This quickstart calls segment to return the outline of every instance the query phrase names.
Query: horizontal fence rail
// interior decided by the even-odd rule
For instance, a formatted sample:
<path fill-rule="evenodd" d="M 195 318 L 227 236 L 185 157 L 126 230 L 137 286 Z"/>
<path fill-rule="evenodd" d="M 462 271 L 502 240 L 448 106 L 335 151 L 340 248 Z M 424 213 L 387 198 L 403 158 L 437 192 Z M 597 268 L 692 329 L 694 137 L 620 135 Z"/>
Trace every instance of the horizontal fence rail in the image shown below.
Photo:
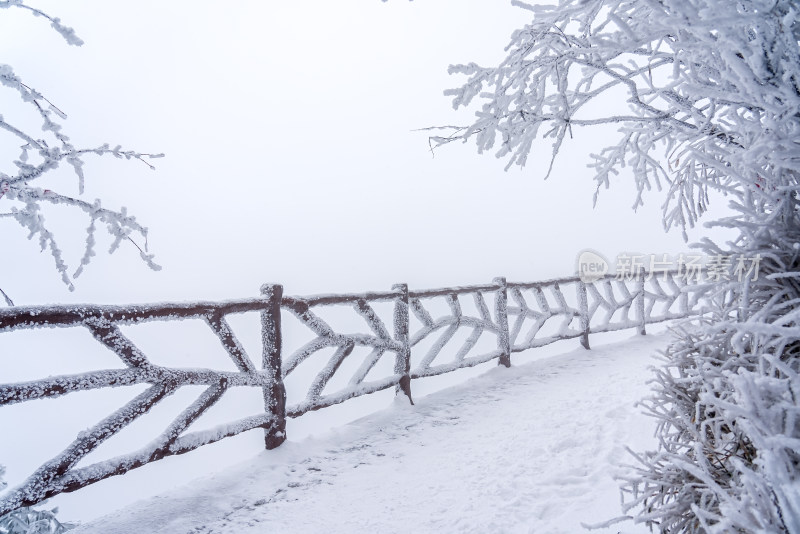
<path fill-rule="evenodd" d="M 0 385 L 0 406 L 62 396 L 74 392 L 146 384 L 148 388 L 74 439 L 62 452 L 39 467 L 24 482 L 0 495 L 0 516 L 21 507 L 34 505 L 61 492 L 70 492 L 168 456 L 177 455 L 249 430 L 263 428 L 267 450 L 279 446 L 286 438 L 286 419 L 392 387 L 412 403 L 412 380 L 446 373 L 494 360 L 508 368 L 512 354 L 575 337 L 589 350 L 589 334 L 634 328 L 644 335 L 646 325 L 702 313 L 709 287 L 689 284 L 677 272 L 667 271 L 619 280 L 611 274 L 587 284 L 576 277 L 516 284 L 497 277 L 491 284 L 415 291 L 400 283 L 387 292 L 301 297 L 283 296 L 281 285 L 264 285 L 259 298 L 232 301 L 120 306 L 69 306 L 13 307 L 0 310 L 0 332 L 39 328 L 82 328 L 123 362 L 123 367 Z M 233 371 L 161 366 L 154 363 L 119 327 L 154 321 L 168 322 L 186 319 L 200 320 L 211 330 L 237 370 Z M 97 447 L 185 385 L 206 388 L 149 445 L 130 453 L 84 466 L 77 465 Z M 260 388 L 264 411 L 204 430 L 186 431 L 232 387 Z M 225 317 L 254 311 L 260 315 L 262 361 L 257 365 L 239 341 Z M 287 406 L 286 381 L 317 354 L 330 356 L 314 374 L 303 399 Z M 289 353 L 283 352 L 284 321 L 293 318 L 312 338 Z M 338 314 L 354 314 L 362 326 L 358 333 L 338 332 L 321 314 L 335 307 Z M 356 353 L 361 354 L 346 384 L 328 392 L 332 379 Z M 376 372 L 385 354 L 392 360 L 384 373 Z M 379 311 L 378 306 L 388 306 L 391 312 Z"/>

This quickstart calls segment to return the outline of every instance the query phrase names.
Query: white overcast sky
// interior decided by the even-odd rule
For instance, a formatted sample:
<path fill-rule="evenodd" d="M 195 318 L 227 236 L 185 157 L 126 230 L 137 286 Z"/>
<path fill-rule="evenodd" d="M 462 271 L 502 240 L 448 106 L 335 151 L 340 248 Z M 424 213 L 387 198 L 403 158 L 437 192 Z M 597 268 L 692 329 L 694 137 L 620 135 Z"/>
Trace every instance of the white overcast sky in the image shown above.
<path fill-rule="evenodd" d="M 78 147 L 104 143 L 166 154 L 153 173 L 140 163 L 88 157 L 86 199 L 103 198 L 107 207 L 125 206 L 150 228 L 150 247 L 164 271 L 150 273 L 129 244 L 110 257 L 104 253 L 109 240 L 101 240 L 95 260 L 70 295 L 54 271 L 52 259 L 7 218 L 3 223 L 2 287 L 20 304 L 78 301 L 115 302 L 253 296 L 263 282 L 283 283 L 288 294 L 384 289 L 403 281 L 416 288 L 487 282 L 497 275 L 524 281 L 572 273 L 577 251 L 591 247 L 612 258 L 621 251 L 672 252 L 686 249 L 678 234 L 666 236 L 660 226 L 658 208 L 663 198 L 653 193 L 644 212 L 634 215 L 632 179 L 623 175 L 593 211 L 588 152 L 608 138 L 591 131 L 578 132 L 547 182 L 542 180 L 549 156 L 548 145 L 521 170 L 502 171 L 504 163 L 489 155 L 478 156 L 473 145 L 450 145 L 431 157 L 422 127 L 466 122 L 473 111 L 456 113 L 442 92 L 462 80 L 446 73 L 448 64 L 473 61 L 487 65 L 499 59 L 512 31 L 528 20 L 528 14 L 504 0 L 237 2 L 45 0 L 32 2 L 74 28 L 87 44 L 70 48 L 45 22 L 19 10 L 0 11 L 0 37 L 6 62 L 70 116 L 64 128 Z M 76 266 L 87 221 L 77 215 L 50 214 L 70 264 Z M 69 195 L 76 193 L 76 181 L 66 169 L 39 184 Z M 3 113 L 13 112 L 14 101 L 6 89 L 2 97 Z"/>

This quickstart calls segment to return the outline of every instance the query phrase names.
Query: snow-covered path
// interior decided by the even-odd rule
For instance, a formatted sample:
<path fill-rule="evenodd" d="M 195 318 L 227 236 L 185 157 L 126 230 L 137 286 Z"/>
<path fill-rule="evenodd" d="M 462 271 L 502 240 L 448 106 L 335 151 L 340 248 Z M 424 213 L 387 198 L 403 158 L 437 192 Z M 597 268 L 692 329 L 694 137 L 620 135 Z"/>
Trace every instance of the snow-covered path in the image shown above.
<path fill-rule="evenodd" d="M 550 358 L 506 369 L 497 368 L 464 384 L 418 399 L 415 407 L 399 400 L 392 407 L 316 438 L 287 443 L 275 451 L 265 452 L 227 472 L 211 476 L 172 493 L 144 501 L 75 530 L 75 534 L 181 533 L 205 534 L 216 533 L 491 532 L 584 533 L 581 523 L 597 523 L 621 515 L 614 464 L 631 460 L 624 447 L 653 448 L 652 423 L 633 404 L 648 394 L 650 356 L 667 343 L 668 337 L 662 333 L 599 346 L 588 352 L 581 348 Z M 598 532 L 648 533 L 646 527 L 626 522 Z"/>

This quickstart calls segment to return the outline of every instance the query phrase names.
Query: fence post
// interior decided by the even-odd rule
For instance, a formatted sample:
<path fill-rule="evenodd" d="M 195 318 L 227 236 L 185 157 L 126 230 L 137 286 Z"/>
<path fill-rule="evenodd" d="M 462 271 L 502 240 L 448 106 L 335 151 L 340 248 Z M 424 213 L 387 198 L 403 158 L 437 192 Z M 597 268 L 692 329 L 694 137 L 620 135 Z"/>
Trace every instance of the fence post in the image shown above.
<path fill-rule="evenodd" d="M 639 325 L 639 335 L 646 335 L 646 331 L 645 327 L 646 323 L 645 308 L 645 273 L 640 271 L 639 274 L 640 277 L 637 286 L 637 294 L 636 301 L 637 313 L 640 324 Z"/>
<path fill-rule="evenodd" d="M 395 374 L 401 375 L 396 390 L 396 395 L 405 394 L 413 406 L 414 402 L 411 393 L 410 366 L 409 321 L 409 295 L 407 284 L 394 284 L 392 289 L 401 293 L 395 298 L 393 319 L 394 323 L 394 336 L 396 341 L 401 345 L 401 349 L 397 354 L 395 364 Z"/>
<path fill-rule="evenodd" d="M 497 345 L 501 353 L 499 357 L 498 365 L 502 365 L 508 368 L 511 366 L 510 357 L 510 341 L 507 311 L 507 282 L 505 277 L 497 277 L 492 282 L 500 286 L 495 294 L 495 300 L 496 316 L 499 329 Z"/>
<path fill-rule="evenodd" d="M 269 385 L 263 387 L 265 411 L 271 414 L 277 418 L 277 423 L 265 429 L 265 446 L 267 450 L 275 449 L 286 440 L 286 392 L 282 377 L 281 360 L 282 341 L 281 322 L 281 302 L 283 291 L 282 285 L 272 284 L 266 284 L 261 287 L 261 295 L 268 301 L 266 308 L 261 311 L 263 359 L 263 372 L 269 379 Z"/>
<path fill-rule="evenodd" d="M 588 297 L 586 284 L 583 280 L 579 280 L 578 285 L 578 299 L 580 318 L 580 326 L 582 331 L 581 344 L 586 350 L 590 350 L 589 340 L 590 326 L 590 322 L 588 308 Z"/>

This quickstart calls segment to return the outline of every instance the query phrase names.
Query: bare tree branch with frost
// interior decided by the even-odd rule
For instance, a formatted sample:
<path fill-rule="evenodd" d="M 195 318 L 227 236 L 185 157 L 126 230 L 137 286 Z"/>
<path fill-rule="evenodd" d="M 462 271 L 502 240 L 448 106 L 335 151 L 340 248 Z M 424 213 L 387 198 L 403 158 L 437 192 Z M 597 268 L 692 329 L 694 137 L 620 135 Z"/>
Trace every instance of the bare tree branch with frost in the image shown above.
<path fill-rule="evenodd" d="M 653 395 L 645 404 L 658 421 L 659 450 L 638 455 L 637 470 L 623 481 L 627 511 L 661 532 L 800 532 L 800 218 L 797 213 L 800 178 L 800 8 L 794 0 L 561 0 L 557 6 L 532 6 L 517 0 L 512 3 L 533 12 L 533 21 L 513 34 L 505 59 L 493 68 L 472 64 L 451 66 L 449 72 L 469 77 L 462 87 L 447 91 L 456 109 L 480 103 L 472 123 L 431 138 L 434 148 L 457 140 L 475 142 L 479 152 L 494 150 L 511 165 L 525 166 L 537 138 L 552 139 L 552 159 L 575 128 L 617 125 L 617 136 L 591 163 L 598 191 L 627 166 L 639 191 L 633 207 L 642 204 L 644 192 L 656 188 L 664 193 L 663 218 L 665 229 L 693 227 L 706 210 L 711 191 L 726 196 L 735 215 L 708 224 L 735 229 L 740 234 L 724 248 L 705 238 L 699 245 L 705 252 L 728 262 L 717 288 L 716 305 L 709 321 L 685 329 L 665 354 L 666 363 L 656 373 Z M 760 265 L 738 270 L 744 258 L 758 257 Z"/>
<path fill-rule="evenodd" d="M 66 114 L 38 91 L 23 82 L 9 65 L 0 64 L 0 85 L 15 92 L 24 106 L 31 111 L 41 124 L 42 134 L 29 133 L 23 126 L 10 122 L 0 115 L 0 129 L 20 143 L 21 154 L 13 162 L 14 170 L 7 173 L 0 170 L 0 202 L 11 205 L 0 211 L 0 219 L 11 219 L 27 230 L 29 239 L 36 237 L 42 250 L 49 249 L 61 278 L 70 290 L 74 290 L 73 279 L 79 276 L 95 254 L 95 234 L 98 223 L 105 223 L 107 232 L 114 238 L 108 253 L 113 253 L 123 241 L 129 241 L 137 247 L 144 262 L 154 270 L 160 269 L 147 249 L 147 228 L 141 225 L 123 208 L 117 210 L 104 208 L 99 199 L 90 202 L 77 197 L 84 193 L 84 157 L 90 154 L 137 160 L 154 169 L 148 160 L 164 155 L 138 152 L 108 145 L 86 148 L 76 147 L 63 131 L 60 122 L 67 118 Z M 89 219 L 84 251 L 78 267 L 71 274 L 53 233 L 46 223 L 42 208 L 48 205 L 62 205 L 84 213 Z M 36 186 L 36 181 L 63 164 L 71 166 L 77 178 L 78 196 L 70 196 Z M 21 0 L 0 0 L 0 9 L 15 8 L 30 11 L 33 15 L 50 20 L 51 26 L 71 45 L 80 46 L 84 43 L 75 33 L 73 29 L 63 25 L 60 20 L 26 4 Z M 142 241 L 140 245 L 132 238 L 138 234 Z M 10 298 L 3 292 L 6 303 L 12 305 Z"/>
<path fill-rule="evenodd" d="M 533 11 L 535 20 L 513 34 L 506 58 L 497 66 L 488 68 L 473 64 L 450 66 L 450 72 L 470 77 L 463 86 L 445 92 L 453 97 L 453 108 L 468 107 L 475 101 L 482 103 L 473 123 L 454 130 L 452 135 L 431 137 L 436 146 L 458 140 L 475 142 L 480 152 L 492 150 L 508 160 L 508 167 L 525 165 L 537 137 L 553 139 L 552 158 L 575 128 L 619 124 L 618 140 L 592 158 L 598 188 L 609 185 L 609 177 L 627 165 L 632 170 L 639 193 L 635 205 L 641 204 L 643 191 L 666 187 L 665 225 L 692 226 L 705 209 L 709 188 L 740 197 L 747 192 L 766 199 L 769 195 L 760 184 L 779 180 L 788 156 L 796 148 L 791 138 L 782 138 L 778 147 L 771 144 L 777 136 L 765 134 L 778 129 L 785 135 L 795 126 L 798 83 L 797 32 L 791 2 L 645 0 L 641 1 L 577 0 L 561 2 L 557 7 L 531 6 L 518 1 L 512 3 Z M 608 114 L 608 105 L 617 108 L 627 102 L 628 112 Z M 781 61 L 790 69 L 779 73 Z M 771 12 L 767 21 L 764 8 Z"/>

